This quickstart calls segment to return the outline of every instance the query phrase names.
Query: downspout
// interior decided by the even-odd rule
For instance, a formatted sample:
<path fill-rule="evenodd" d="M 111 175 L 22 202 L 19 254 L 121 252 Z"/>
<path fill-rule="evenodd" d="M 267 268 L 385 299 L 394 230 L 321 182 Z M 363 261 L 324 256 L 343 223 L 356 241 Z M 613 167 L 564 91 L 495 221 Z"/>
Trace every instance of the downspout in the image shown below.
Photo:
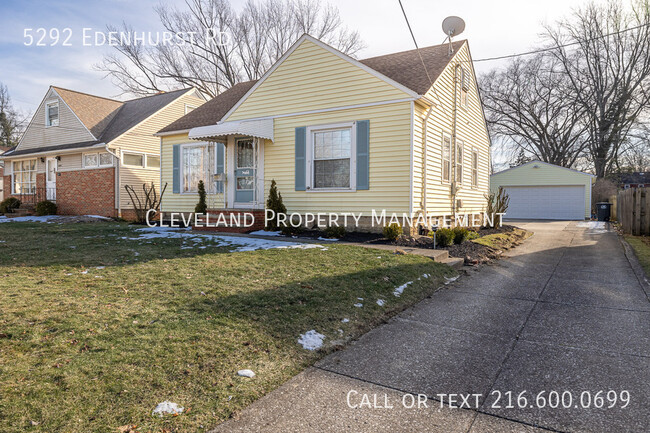
<path fill-rule="evenodd" d="M 423 169 L 422 180 L 423 198 L 422 203 L 425 221 L 428 221 L 428 215 L 427 198 L 428 194 L 427 179 L 428 157 L 428 143 L 427 139 L 428 125 L 428 121 L 431 114 L 435 106 L 431 105 L 426 114 L 423 125 Z"/>
<path fill-rule="evenodd" d="M 452 148 L 450 154 L 452 160 L 451 167 L 452 167 L 451 174 L 451 191 L 452 203 L 451 205 L 452 215 L 456 216 L 456 195 L 458 186 L 456 178 L 457 165 L 457 95 L 458 73 L 460 66 L 457 62 L 454 68 L 454 89 L 453 104 L 452 127 Z"/>
<path fill-rule="evenodd" d="M 115 202 L 114 204 L 118 211 L 118 217 L 121 217 L 121 203 L 120 199 L 119 172 L 121 161 L 120 157 L 116 154 L 111 151 L 107 144 L 105 150 L 116 158 L 117 163 L 115 167 Z"/>

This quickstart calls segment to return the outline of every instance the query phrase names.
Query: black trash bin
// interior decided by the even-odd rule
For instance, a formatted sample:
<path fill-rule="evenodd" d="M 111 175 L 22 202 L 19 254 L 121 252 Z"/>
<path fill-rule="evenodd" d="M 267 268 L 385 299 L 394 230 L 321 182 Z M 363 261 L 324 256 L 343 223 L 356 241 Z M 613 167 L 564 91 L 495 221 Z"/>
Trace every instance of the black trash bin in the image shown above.
<path fill-rule="evenodd" d="M 604 202 L 600 202 L 602 203 L 596 203 L 598 221 L 608 221 L 610 220 L 611 210 L 612 203 Z"/>

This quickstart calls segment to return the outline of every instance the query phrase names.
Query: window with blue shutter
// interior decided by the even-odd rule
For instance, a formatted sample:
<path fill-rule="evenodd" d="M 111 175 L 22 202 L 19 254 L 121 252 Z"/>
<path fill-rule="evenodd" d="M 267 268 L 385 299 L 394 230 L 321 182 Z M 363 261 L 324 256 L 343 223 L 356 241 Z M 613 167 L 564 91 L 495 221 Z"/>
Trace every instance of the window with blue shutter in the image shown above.
<path fill-rule="evenodd" d="M 369 120 L 362 120 L 356 122 L 356 159 L 357 157 L 356 166 L 356 190 L 369 190 Z"/>
<path fill-rule="evenodd" d="M 295 129 L 295 191 L 306 191 L 306 127 L 299 127 Z"/>
<path fill-rule="evenodd" d="M 180 168 L 181 160 L 180 162 L 181 157 L 180 150 L 180 144 L 175 144 L 177 145 L 173 145 L 173 154 L 172 158 L 173 168 L 172 172 L 173 182 L 173 193 L 179 194 L 181 190 Z"/>

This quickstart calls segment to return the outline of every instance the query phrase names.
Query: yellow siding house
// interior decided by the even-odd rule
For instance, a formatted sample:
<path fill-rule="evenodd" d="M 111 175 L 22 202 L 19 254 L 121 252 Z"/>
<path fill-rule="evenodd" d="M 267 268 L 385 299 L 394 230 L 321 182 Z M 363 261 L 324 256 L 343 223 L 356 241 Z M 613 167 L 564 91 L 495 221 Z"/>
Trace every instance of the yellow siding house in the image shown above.
<path fill-rule="evenodd" d="M 199 180 L 207 181 L 208 207 L 213 210 L 263 210 L 271 182 L 275 180 L 289 213 L 353 213 L 362 215 L 360 226 L 369 229 L 373 213 L 439 216 L 480 213 L 483 209 L 489 186 L 490 144 L 467 41 L 460 41 L 421 49 L 426 71 L 415 49 L 357 61 L 309 35 L 303 35 L 258 81 L 239 84 L 161 130 L 162 181 L 174 186 L 166 194 L 162 204 L 163 213 L 192 212 L 198 200 L 196 188 Z M 425 228 L 412 224 L 412 230 Z"/>

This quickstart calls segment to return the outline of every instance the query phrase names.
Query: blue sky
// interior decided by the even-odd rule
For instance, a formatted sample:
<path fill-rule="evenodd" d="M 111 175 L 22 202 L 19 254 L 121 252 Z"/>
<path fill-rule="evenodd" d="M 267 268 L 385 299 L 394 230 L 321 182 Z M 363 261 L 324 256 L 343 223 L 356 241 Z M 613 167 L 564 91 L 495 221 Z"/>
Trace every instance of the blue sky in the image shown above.
<path fill-rule="evenodd" d="M 137 31 L 162 31 L 153 8 L 161 2 L 183 6 L 183 0 L 87 0 L 83 1 L 37 0 L 1 0 L 0 8 L 0 81 L 8 86 L 15 105 L 25 112 L 33 111 L 40 102 L 50 84 L 114 98 L 121 91 L 93 67 L 110 48 L 106 47 L 83 47 L 82 42 L 82 28 L 91 28 L 102 32 L 108 24 L 118 25 L 123 21 L 133 25 Z M 585 0 L 547 0 L 543 2 L 500 0 L 443 1 L 425 0 L 402 0 L 420 46 L 439 44 L 444 38 L 439 24 L 448 15 L 460 15 L 467 21 L 467 30 L 461 37 L 468 38 L 474 59 L 525 51 L 533 45 L 544 21 L 552 22 L 569 12 L 571 8 L 583 4 Z M 396 0 L 331 0 L 339 9 L 344 22 L 361 33 L 368 48 L 358 54 L 360 58 L 414 48 Z M 71 47 L 47 47 L 25 46 L 24 28 L 68 28 L 72 30 Z M 498 65 L 498 63 L 485 63 L 478 67 L 479 72 Z M 242 7 L 244 0 L 232 0 L 234 8 Z"/>

